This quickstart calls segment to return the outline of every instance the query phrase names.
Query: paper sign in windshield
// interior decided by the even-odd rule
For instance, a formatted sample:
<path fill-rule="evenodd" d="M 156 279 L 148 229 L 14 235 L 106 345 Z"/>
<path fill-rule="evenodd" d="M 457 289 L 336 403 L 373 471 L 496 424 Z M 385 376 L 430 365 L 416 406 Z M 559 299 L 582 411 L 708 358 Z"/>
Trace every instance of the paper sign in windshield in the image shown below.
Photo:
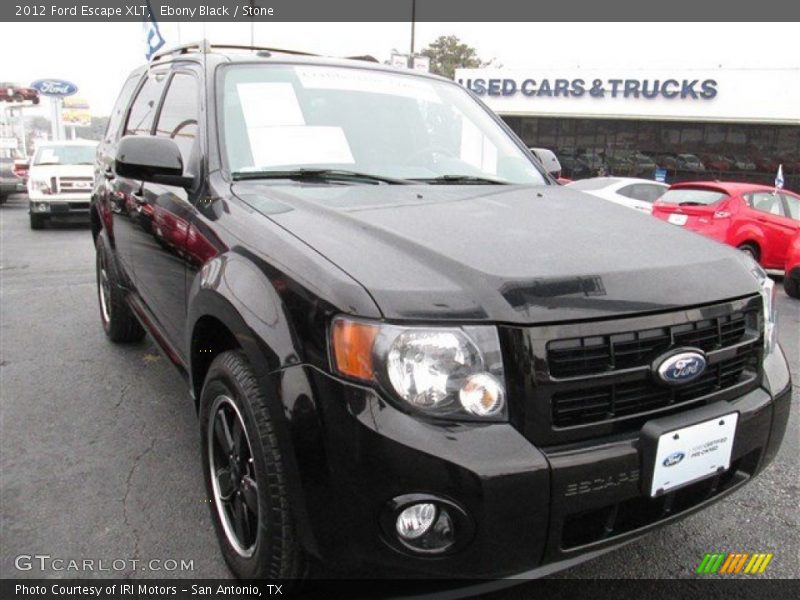
<path fill-rule="evenodd" d="M 237 84 L 237 89 L 243 114 L 248 130 L 256 128 L 274 126 L 301 125 L 305 124 L 305 120 L 292 84 L 287 82 L 255 82 Z"/>
<path fill-rule="evenodd" d="M 328 126 L 275 126 L 248 129 L 254 168 L 262 168 L 342 164 L 351 164 L 355 162 L 345 135 L 341 128 Z"/>

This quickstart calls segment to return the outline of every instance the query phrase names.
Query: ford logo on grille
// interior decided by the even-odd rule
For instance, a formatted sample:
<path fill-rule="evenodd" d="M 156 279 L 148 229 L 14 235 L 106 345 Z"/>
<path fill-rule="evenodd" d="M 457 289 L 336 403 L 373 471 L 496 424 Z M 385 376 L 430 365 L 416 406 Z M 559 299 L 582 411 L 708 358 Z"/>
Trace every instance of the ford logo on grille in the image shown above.
<path fill-rule="evenodd" d="M 694 380 L 704 373 L 707 363 L 704 355 L 698 351 L 683 351 L 669 356 L 656 362 L 656 372 L 659 378 L 664 382 L 671 385 L 678 385 L 689 382 Z"/>
<path fill-rule="evenodd" d="M 664 459 L 662 463 L 664 467 L 670 467 L 675 465 L 681 462 L 685 458 L 685 454 L 679 451 L 671 454 Z"/>

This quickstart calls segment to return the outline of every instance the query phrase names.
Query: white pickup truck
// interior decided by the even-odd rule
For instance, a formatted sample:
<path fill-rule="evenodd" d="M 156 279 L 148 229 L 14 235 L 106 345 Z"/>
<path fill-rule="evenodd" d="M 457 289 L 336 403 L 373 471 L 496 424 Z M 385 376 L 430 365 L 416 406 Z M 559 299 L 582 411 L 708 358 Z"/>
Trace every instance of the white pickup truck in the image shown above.
<path fill-rule="evenodd" d="M 90 199 L 94 178 L 93 168 L 97 143 L 92 141 L 75 140 L 73 141 L 45 142 L 38 145 L 30 167 L 27 186 L 29 199 L 30 225 L 32 229 L 40 229 L 52 218 L 75 220 L 90 220 Z"/>

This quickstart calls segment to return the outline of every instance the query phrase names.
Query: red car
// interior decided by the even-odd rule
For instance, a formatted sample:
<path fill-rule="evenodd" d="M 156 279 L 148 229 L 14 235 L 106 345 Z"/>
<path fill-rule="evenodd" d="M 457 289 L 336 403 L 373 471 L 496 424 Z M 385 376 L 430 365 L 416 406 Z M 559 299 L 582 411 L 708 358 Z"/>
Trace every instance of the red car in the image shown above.
<path fill-rule="evenodd" d="M 758 184 L 723 182 L 684 182 L 672 185 L 667 192 L 653 204 L 653 216 L 728 244 L 748 253 L 765 268 L 784 269 L 790 242 L 800 231 L 800 196 L 794 193 Z"/>
<path fill-rule="evenodd" d="M 26 87 L 22 87 L 6 83 L 0 83 L 0 102 L 19 102 L 30 101 L 34 104 L 40 104 L 40 99 L 39 92 L 35 89 Z"/>
<path fill-rule="evenodd" d="M 800 233 L 793 238 L 787 253 L 787 257 L 785 266 L 784 289 L 789 296 L 800 299 Z"/>

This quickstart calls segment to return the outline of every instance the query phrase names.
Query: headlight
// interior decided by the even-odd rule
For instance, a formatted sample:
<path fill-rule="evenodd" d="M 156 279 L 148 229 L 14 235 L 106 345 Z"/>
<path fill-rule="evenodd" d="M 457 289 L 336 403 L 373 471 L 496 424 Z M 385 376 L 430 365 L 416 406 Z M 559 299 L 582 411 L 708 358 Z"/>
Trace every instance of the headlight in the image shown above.
<path fill-rule="evenodd" d="M 333 367 L 339 373 L 380 387 L 411 409 L 432 416 L 465 420 L 506 420 L 507 412 L 503 366 L 497 329 L 491 326 L 437 327 L 406 327 L 357 321 L 339 316 L 333 323 L 331 337 Z"/>
<path fill-rule="evenodd" d="M 39 193 L 48 195 L 52 193 L 49 179 L 41 179 L 37 178 L 35 179 L 31 179 L 29 184 L 32 191 L 39 192 Z"/>
<path fill-rule="evenodd" d="M 773 351 L 777 342 L 775 287 L 775 283 L 759 265 L 754 263 L 752 271 L 759 283 L 764 309 L 763 315 L 764 319 L 764 349 L 767 354 Z"/>

